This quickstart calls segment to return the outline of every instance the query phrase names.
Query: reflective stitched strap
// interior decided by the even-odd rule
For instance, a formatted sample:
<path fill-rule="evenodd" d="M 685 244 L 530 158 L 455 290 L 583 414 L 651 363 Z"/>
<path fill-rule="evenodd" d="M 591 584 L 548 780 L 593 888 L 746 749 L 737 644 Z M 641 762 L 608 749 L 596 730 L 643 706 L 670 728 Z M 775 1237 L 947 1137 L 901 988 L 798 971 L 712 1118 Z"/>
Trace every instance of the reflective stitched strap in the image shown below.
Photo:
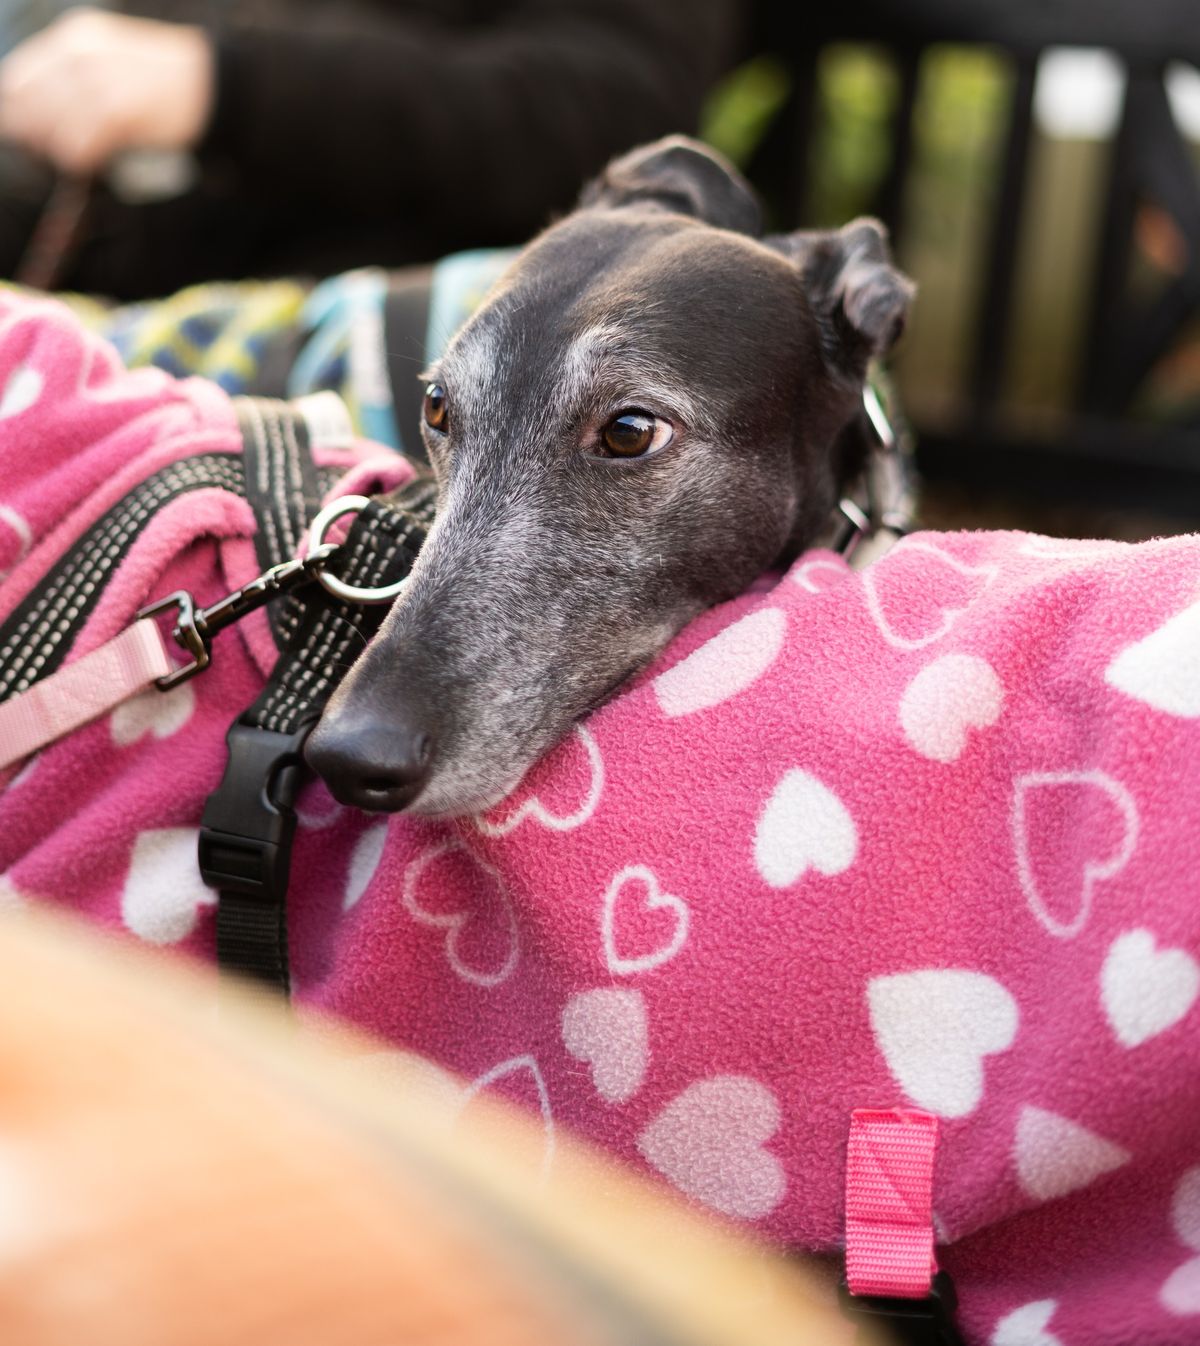
<path fill-rule="evenodd" d="M 113 709 L 123 701 L 151 686 L 156 679 L 167 674 L 173 667 L 156 622 L 144 617 L 109 641 L 0 705 L 0 771 Z"/>
<path fill-rule="evenodd" d="M 233 454 L 206 454 L 178 460 L 145 479 L 91 526 L 52 567 L 0 627 L 0 702 L 20 693 L 62 666 L 74 641 L 103 596 L 106 585 L 151 519 L 170 502 L 193 490 L 218 488 L 241 496 L 245 494 L 241 457 Z"/>
<path fill-rule="evenodd" d="M 932 1180 L 939 1121 L 935 1116 L 920 1111 L 860 1109 L 853 1111 L 848 1145 L 845 1193 L 846 1231 L 846 1278 L 851 1294 L 920 1299 L 929 1296 L 936 1267 L 932 1221 Z"/>
<path fill-rule="evenodd" d="M 264 398 L 238 397 L 235 401 L 242 438 L 246 496 L 253 510 L 256 523 L 254 542 L 257 562 L 262 572 L 297 555 L 301 551 L 307 527 L 319 508 L 323 492 L 311 455 L 312 435 L 302 406 Z M 298 603 L 289 599 L 268 607 L 268 618 L 276 646 L 282 648 L 296 627 L 300 611 Z"/>
<path fill-rule="evenodd" d="M 300 760 L 305 737 L 355 657 L 383 621 L 387 607 L 350 605 L 315 587 L 298 596 L 300 618 L 263 692 L 230 729 L 228 763 L 223 779 L 206 803 L 200 838 L 201 873 L 206 883 L 218 889 L 217 946 L 219 967 L 288 994 L 290 985 L 286 900 L 295 822 L 294 801 L 300 782 Z M 385 499 L 373 501 L 356 519 L 329 568 L 345 581 L 377 588 L 407 575 L 432 523 L 437 491 L 431 479 L 422 475 Z"/>

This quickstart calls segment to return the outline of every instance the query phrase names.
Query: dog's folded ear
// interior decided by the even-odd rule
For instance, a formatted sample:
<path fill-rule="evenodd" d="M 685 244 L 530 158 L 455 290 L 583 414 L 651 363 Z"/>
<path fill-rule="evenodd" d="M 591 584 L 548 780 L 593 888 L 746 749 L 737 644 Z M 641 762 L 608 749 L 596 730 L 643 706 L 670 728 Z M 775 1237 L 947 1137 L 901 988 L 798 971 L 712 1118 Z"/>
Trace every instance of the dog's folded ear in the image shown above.
<path fill-rule="evenodd" d="M 656 205 L 664 209 L 689 215 L 709 224 L 758 237 L 762 231 L 761 210 L 752 188 L 735 168 L 717 152 L 695 140 L 681 136 L 671 136 L 635 150 L 611 162 L 600 176 L 586 187 L 580 199 L 581 208 L 616 208 L 633 204 Z"/>
<path fill-rule="evenodd" d="M 837 231 L 801 231 L 765 240 L 766 244 L 792 258 L 801 271 L 810 304 L 820 330 L 824 354 L 831 367 L 858 378 L 872 357 L 886 354 L 901 335 L 915 290 L 914 283 L 891 265 L 885 227 L 875 219 L 858 218 Z"/>

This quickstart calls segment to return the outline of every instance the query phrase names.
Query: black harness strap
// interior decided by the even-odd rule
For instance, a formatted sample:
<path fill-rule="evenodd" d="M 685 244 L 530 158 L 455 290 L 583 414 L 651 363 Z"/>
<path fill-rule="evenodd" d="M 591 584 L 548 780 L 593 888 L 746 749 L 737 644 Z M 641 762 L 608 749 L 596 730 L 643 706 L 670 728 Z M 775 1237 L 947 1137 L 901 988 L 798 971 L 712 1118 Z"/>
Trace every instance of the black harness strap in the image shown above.
<path fill-rule="evenodd" d="M 285 901 L 303 742 L 335 687 L 382 620 L 386 607 L 348 604 L 314 586 L 275 605 L 271 629 L 282 654 L 261 696 L 232 726 L 227 737 L 229 755 L 224 778 L 205 806 L 199 858 L 205 881 L 218 889 L 218 957 L 221 965 L 287 990 L 288 979 Z M 248 499 L 256 516 L 255 554 L 264 572 L 300 553 L 308 525 L 339 472 L 314 467 L 308 421 L 301 407 L 267 399 L 236 398 L 244 453 L 204 453 L 169 464 L 137 485 L 84 533 L 0 627 L 0 701 L 20 693 L 60 667 L 124 557 L 160 509 L 190 491 L 214 487 Z M 363 510 L 327 569 L 352 584 L 375 589 L 406 576 L 432 520 L 435 491 L 429 478 L 420 478 L 398 493 Z"/>
<path fill-rule="evenodd" d="M 309 427 L 303 415 L 293 404 L 262 398 L 241 397 L 235 400 L 243 442 L 245 493 L 256 517 L 255 552 L 261 572 L 298 554 L 310 520 L 315 516 L 324 493 L 312 459 Z M 300 610 L 296 599 L 291 598 L 267 607 L 268 618 L 277 647 L 283 648 L 297 625 Z"/>
<path fill-rule="evenodd" d="M 245 496 L 245 483 L 241 458 L 234 454 L 206 454 L 179 460 L 147 478 L 87 530 L 0 627 L 0 701 L 24 691 L 59 668 L 102 595 L 107 583 L 147 523 L 168 503 L 189 491 L 215 487 Z"/>
<path fill-rule="evenodd" d="M 428 462 L 423 442 L 418 431 L 421 421 L 424 389 L 417 376 L 428 359 L 426 340 L 430 313 L 433 283 L 433 268 L 402 271 L 390 277 L 383 310 L 384 339 L 395 423 L 402 447 L 408 456 L 421 462 Z"/>
<path fill-rule="evenodd" d="M 103 595 L 106 586 L 147 524 L 168 504 L 191 491 L 218 488 L 248 499 L 256 516 L 255 551 L 262 570 L 297 554 L 309 520 L 316 512 L 334 474 L 322 473 L 313 466 L 307 420 L 290 404 L 263 399 L 235 398 L 243 440 L 243 453 L 206 453 L 178 460 L 146 478 L 96 521 L 61 558 L 0 627 L 0 701 L 16 695 L 57 670 Z M 276 605 L 281 611 L 271 613 L 273 631 L 281 646 L 298 620 L 299 612 L 290 601 Z"/>
<path fill-rule="evenodd" d="M 286 992 L 289 988 L 286 899 L 296 817 L 293 806 L 301 776 L 303 744 L 334 689 L 381 622 L 387 607 L 346 604 L 323 589 L 309 589 L 303 596 L 303 611 L 265 688 L 251 707 L 232 725 L 227 737 L 228 757 L 224 778 L 205 806 L 200 839 L 200 869 L 205 882 L 218 890 L 217 949 L 219 966 Z M 351 584 L 375 589 L 407 576 L 432 520 L 436 493 L 429 479 L 423 477 L 384 501 L 375 501 L 360 513 L 328 570 Z"/>

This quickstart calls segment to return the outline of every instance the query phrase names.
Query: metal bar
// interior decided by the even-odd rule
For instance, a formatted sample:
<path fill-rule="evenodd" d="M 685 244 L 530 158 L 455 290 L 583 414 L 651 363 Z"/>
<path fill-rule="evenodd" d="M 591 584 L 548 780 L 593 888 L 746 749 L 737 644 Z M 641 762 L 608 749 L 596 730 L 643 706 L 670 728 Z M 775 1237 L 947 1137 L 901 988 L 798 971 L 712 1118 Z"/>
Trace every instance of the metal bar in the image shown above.
<path fill-rule="evenodd" d="M 1028 58 L 1017 58 L 1009 127 L 1000 184 L 991 223 L 990 254 L 978 317 L 974 363 L 969 383 L 972 409 L 976 420 L 987 420 L 994 411 L 1001 390 L 1011 322 L 1016 268 L 1031 139 L 1036 62 Z"/>
<path fill-rule="evenodd" d="M 1128 409 L 1145 378 L 1171 346 L 1200 304 L 1200 272 L 1194 268 L 1184 276 L 1167 286 L 1155 300 L 1138 313 L 1136 321 L 1129 323 L 1125 334 L 1115 334 L 1120 341 L 1120 358 L 1114 362 L 1107 394 L 1108 402 L 1113 411 Z"/>
<path fill-rule="evenodd" d="M 793 64 L 793 86 L 788 112 L 789 121 L 787 147 L 790 170 L 785 179 L 781 202 L 787 225 L 794 227 L 808 223 L 810 161 L 818 120 L 818 52 L 813 48 Z"/>
<path fill-rule="evenodd" d="M 1092 303 L 1086 321 L 1082 358 L 1077 377 L 1075 403 L 1081 412 L 1100 413 L 1109 409 L 1116 343 L 1125 324 L 1124 299 L 1136 210 L 1137 174 L 1136 152 L 1138 137 L 1139 110 L 1147 81 L 1158 77 L 1143 70 L 1129 69 L 1118 129 L 1112 144 L 1106 188 L 1102 196 L 1100 237 L 1091 285 Z"/>
<path fill-rule="evenodd" d="M 892 121 L 892 152 L 888 170 L 878 190 L 875 210 L 889 230 L 894 246 L 898 246 L 902 231 L 904 200 L 913 157 L 914 141 L 914 117 L 921 65 L 921 48 L 908 47 L 894 51 L 899 80 L 899 95 Z"/>
<path fill-rule="evenodd" d="M 1195 161 L 1171 109 L 1165 86 L 1165 69 L 1160 69 L 1153 78 L 1140 83 L 1137 128 L 1139 162 L 1143 172 L 1143 185 L 1147 194 L 1174 217 L 1193 245 L 1200 237 L 1200 184 Z"/>

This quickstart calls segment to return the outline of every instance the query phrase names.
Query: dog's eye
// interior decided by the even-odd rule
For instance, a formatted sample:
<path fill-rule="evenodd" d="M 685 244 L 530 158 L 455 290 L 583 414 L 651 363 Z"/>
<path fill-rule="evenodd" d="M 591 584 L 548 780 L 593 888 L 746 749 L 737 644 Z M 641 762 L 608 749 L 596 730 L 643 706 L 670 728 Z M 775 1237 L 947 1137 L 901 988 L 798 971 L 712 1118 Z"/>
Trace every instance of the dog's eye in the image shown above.
<path fill-rule="evenodd" d="M 611 456 L 626 458 L 638 457 L 664 446 L 670 439 L 673 432 L 670 423 L 648 413 L 636 410 L 628 410 L 620 413 L 608 422 L 602 432 L 603 445 Z"/>
<path fill-rule="evenodd" d="M 447 428 L 448 417 L 447 398 L 444 387 L 436 383 L 430 383 L 425 390 L 423 404 L 423 414 L 425 422 L 432 429 L 444 432 Z"/>

